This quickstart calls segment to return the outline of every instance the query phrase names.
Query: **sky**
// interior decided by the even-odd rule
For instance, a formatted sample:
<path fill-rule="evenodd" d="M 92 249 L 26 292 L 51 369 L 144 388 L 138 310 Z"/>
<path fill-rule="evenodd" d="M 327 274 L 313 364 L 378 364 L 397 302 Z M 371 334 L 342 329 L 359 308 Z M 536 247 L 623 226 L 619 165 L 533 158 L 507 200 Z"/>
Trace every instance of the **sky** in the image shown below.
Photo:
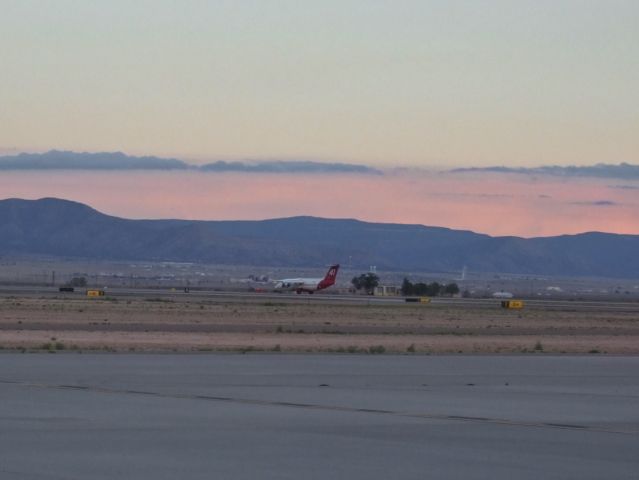
<path fill-rule="evenodd" d="M 494 234 L 544 235 L 593 230 L 639 233 L 639 193 L 634 184 L 596 179 L 558 179 L 552 176 L 502 175 L 485 172 L 449 177 L 432 173 L 458 167 L 573 165 L 639 163 L 639 2 L 632 0 L 411 1 L 349 0 L 299 1 L 40 0 L 0 0 L 0 155 L 57 150 L 110 152 L 180 158 L 196 164 L 220 160 L 307 160 L 363 164 L 386 169 L 406 166 L 412 172 L 374 177 L 359 175 L 284 175 L 123 172 L 93 173 L 71 171 L 64 174 L 0 172 L 0 198 L 56 196 L 84 201 L 105 212 L 132 217 L 264 218 L 300 214 L 439 225 Z"/>
<path fill-rule="evenodd" d="M 639 234 L 639 179 L 627 180 L 612 178 L 570 178 L 522 174 L 456 173 L 421 171 L 388 172 L 382 175 L 338 174 L 269 174 L 229 172 L 215 173 L 161 171 L 157 172 L 138 171 L 126 172 L 13 171 L 0 173 L 0 190 L 5 197 L 29 198 L 54 197 L 71 199 L 88 204 L 105 213 L 127 218 L 172 218 L 206 220 L 262 219 L 306 215 L 334 218 L 354 218 L 369 221 L 431 225 L 505 236 L 512 235 L 530 237 L 580 233 L 590 231 Z"/>

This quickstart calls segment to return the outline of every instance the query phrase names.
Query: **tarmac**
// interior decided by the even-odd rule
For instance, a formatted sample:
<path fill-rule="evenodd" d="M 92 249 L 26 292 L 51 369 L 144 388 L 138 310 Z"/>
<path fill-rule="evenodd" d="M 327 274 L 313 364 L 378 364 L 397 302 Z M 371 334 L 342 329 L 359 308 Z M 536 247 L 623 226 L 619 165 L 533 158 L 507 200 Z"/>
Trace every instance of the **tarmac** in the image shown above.
<path fill-rule="evenodd" d="M 404 296 L 375 296 L 352 294 L 336 294 L 329 291 L 322 291 L 313 295 L 289 293 L 232 291 L 192 290 L 188 293 L 178 289 L 151 289 L 114 287 L 104 290 L 109 298 L 161 298 L 175 301 L 194 300 L 202 300 L 254 302 L 272 301 L 310 304 L 327 303 L 366 305 L 394 305 L 406 303 Z M 524 298 L 525 310 L 598 312 L 639 313 L 639 302 L 629 299 L 624 300 L 596 299 Z M 77 288 L 75 292 L 70 293 L 60 292 L 57 287 L 0 285 L 0 298 L 12 298 L 16 296 L 29 296 L 39 298 L 86 298 L 85 288 Z M 434 305 L 464 307 L 476 309 L 491 309 L 500 308 L 501 298 L 477 298 L 435 297 L 429 300 Z"/>
<path fill-rule="evenodd" d="M 526 355 L 522 356 L 303 355 L 275 354 L 30 354 L 2 353 L 0 361 L 0 479 L 257 479 L 387 479 L 461 478 L 482 479 L 636 479 L 639 471 L 639 357 Z"/>

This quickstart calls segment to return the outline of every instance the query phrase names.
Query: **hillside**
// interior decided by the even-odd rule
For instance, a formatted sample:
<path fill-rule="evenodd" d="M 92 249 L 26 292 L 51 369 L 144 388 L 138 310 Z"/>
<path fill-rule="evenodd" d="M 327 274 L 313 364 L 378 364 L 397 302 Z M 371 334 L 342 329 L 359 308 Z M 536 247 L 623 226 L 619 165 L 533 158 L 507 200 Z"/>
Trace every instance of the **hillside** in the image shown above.
<path fill-rule="evenodd" d="M 465 266 L 474 271 L 573 276 L 601 276 L 639 279 L 639 236 L 596 233 L 527 239 L 515 237 L 492 237 L 467 231 L 417 225 L 371 223 L 354 220 L 301 217 L 253 221 L 129 220 L 105 215 L 81 203 L 49 198 L 37 200 L 8 199 L 0 201 L 0 255 L 44 255 L 112 260 L 177 261 L 228 264 L 310 267 L 335 262 L 350 263 L 355 267 L 365 268 L 374 264 L 380 269 L 403 271 L 456 271 Z"/>

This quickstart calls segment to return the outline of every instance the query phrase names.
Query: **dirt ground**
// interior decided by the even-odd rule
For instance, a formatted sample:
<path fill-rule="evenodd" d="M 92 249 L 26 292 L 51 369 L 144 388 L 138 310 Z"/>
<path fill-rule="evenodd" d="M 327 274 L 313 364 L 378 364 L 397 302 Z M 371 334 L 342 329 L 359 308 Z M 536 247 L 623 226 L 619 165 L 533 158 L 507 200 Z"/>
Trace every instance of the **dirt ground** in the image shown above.
<path fill-rule="evenodd" d="M 132 297 L 101 298 L 95 299 L 74 295 L 67 297 L 0 297 L 0 348 L 29 351 L 94 350 L 121 351 L 280 351 L 303 352 L 384 353 L 577 353 L 639 354 L 639 313 L 630 311 L 621 312 L 527 309 L 516 311 L 473 306 L 452 306 L 409 304 L 344 304 L 327 302 L 273 301 L 268 299 L 248 300 L 242 298 L 214 299 L 179 297 L 136 298 Z"/>

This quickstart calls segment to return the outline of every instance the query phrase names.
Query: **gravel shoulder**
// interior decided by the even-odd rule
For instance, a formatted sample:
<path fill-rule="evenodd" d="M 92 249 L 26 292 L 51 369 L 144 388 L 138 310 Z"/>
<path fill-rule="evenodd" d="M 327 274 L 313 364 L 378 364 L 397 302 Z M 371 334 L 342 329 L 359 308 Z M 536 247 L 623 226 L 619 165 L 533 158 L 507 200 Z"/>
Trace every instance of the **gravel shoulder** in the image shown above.
<path fill-rule="evenodd" d="M 0 347 L 4 349 L 39 350 L 178 351 L 266 351 L 374 353 L 578 353 L 639 354 L 639 314 L 632 312 L 546 311 L 539 309 L 516 311 L 468 306 L 415 305 L 407 304 L 374 305 L 292 301 L 248 300 L 240 298 L 205 300 L 198 298 L 112 298 L 92 299 L 78 296 L 39 298 L 26 296 L 0 298 Z"/>

